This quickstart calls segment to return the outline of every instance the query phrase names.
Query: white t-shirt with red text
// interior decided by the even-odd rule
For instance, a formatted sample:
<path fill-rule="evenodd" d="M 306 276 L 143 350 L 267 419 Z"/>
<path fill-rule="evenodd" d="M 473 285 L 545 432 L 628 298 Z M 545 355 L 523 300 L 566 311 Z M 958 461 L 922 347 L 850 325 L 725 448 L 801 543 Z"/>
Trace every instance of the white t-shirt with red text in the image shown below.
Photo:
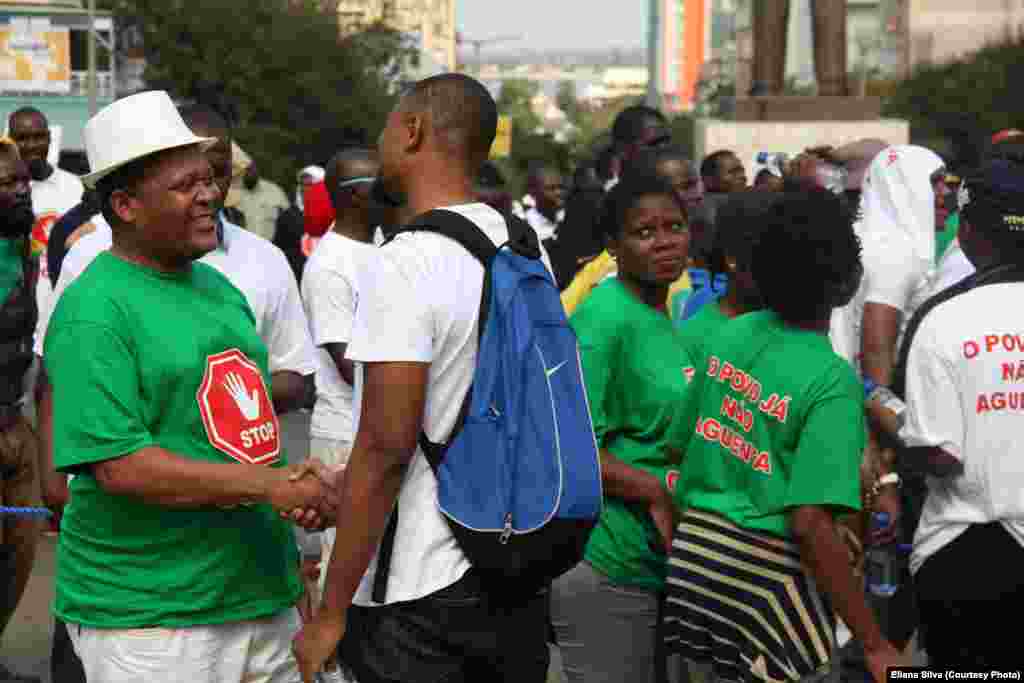
<path fill-rule="evenodd" d="M 1020 460 L 1021 436 L 1024 432 L 1024 320 L 1017 312 L 1024 297 L 1024 283 L 1004 283 L 981 286 L 935 306 L 925 317 L 912 340 L 907 362 L 906 381 L 907 422 L 900 434 L 909 447 L 938 447 L 963 463 L 964 473 L 950 477 L 928 477 L 928 494 L 914 541 L 910 569 L 916 573 L 924 561 L 973 525 L 999 521 L 1024 546 L 1024 461 Z"/>

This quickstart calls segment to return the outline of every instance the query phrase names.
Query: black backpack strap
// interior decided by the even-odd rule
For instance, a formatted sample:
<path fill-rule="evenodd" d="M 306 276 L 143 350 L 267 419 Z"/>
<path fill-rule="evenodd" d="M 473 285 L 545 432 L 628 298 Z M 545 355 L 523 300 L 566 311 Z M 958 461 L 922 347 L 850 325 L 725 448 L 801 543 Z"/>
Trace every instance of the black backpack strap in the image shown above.
<path fill-rule="evenodd" d="M 421 214 L 410 223 L 391 234 L 384 245 L 403 232 L 427 231 L 443 235 L 458 243 L 478 260 L 485 270 L 481 295 L 478 334 L 478 342 L 482 337 L 488 313 L 491 290 L 489 271 L 492 260 L 499 249 L 477 225 L 460 214 L 449 210 L 438 209 Z M 371 599 L 378 603 L 385 603 L 387 586 L 397 529 L 398 507 L 396 503 L 381 541 Z M 420 447 L 435 474 L 445 455 L 448 445 L 432 443 L 422 430 L 418 439 Z M 465 422 L 471 404 L 472 386 L 462 404 L 452 432 L 454 437 Z M 511 244 L 528 244 L 528 236 L 523 235 L 521 226 L 513 226 L 513 219 L 507 219 Z M 524 224 L 536 242 L 536 235 L 529 226 Z"/>
<path fill-rule="evenodd" d="M 897 359 L 893 372 L 893 392 L 905 401 L 908 359 L 915 336 L 926 317 L 941 304 L 981 287 L 993 284 L 1024 281 L 1024 270 L 1015 265 L 1005 265 L 977 272 L 933 296 L 920 306 L 910 319 L 897 355 Z M 904 541 L 908 543 L 913 539 L 922 513 L 927 491 L 925 475 L 907 464 L 904 458 L 896 457 L 895 468 L 901 479 L 900 494 L 903 511 L 901 517 L 901 526 Z"/>

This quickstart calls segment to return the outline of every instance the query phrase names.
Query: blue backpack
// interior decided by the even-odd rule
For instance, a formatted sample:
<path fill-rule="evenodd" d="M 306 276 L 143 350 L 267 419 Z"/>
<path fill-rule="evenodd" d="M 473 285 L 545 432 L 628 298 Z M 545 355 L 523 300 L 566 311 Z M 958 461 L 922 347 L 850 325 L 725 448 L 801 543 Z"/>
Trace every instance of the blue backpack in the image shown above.
<path fill-rule="evenodd" d="M 499 248 L 470 220 L 452 211 L 434 210 L 420 216 L 401 231 L 434 231 L 459 243 L 485 266 L 480 313 L 478 354 L 473 380 L 448 444 L 433 444 L 420 432 L 420 446 L 437 476 L 439 507 L 488 594 L 514 599 L 537 591 L 582 561 L 585 545 L 602 509 L 602 493 L 599 457 L 581 369 L 576 335 L 569 325 L 553 278 L 543 263 L 536 234 L 530 226 L 515 218 L 507 218 L 510 240 Z M 395 509 L 381 545 L 372 599 L 385 602 L 388 572 L 399 510 Z"/>

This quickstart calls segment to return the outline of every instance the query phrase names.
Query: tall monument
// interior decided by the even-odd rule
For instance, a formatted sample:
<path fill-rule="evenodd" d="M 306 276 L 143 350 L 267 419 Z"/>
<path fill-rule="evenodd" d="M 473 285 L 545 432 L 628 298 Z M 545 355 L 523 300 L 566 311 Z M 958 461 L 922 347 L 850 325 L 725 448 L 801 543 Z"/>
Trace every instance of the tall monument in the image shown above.
<path fill-rule="evenodd" d="M 753 42 L 752 87 L 750 93 L 737 93 L 735 116 L 737 121 L 855 121 L 878 120 L 881 115 L 881 99 L 876 97 L 850 97 L 847 72 L 847 0 L 808 0 L 812 13 L 814 71 L 818 87 L 817 97 L 784 95 L 788 29 L 791 0 L 751 0 Z"/>
<path fill-rule="evenodd" d="M 753 69 L 753 79 L 758 95 L 777 96 L 783 93 L 785 82 L 785 69 L 790 6 L 790 0 L 754 0 L 752 9 L 754 50 Z M 844 96 L 848 94 L 847 71 L 846 0 L 810 0 L 813 14 L 813 40 L 814 68 L 820 96 Z"/>

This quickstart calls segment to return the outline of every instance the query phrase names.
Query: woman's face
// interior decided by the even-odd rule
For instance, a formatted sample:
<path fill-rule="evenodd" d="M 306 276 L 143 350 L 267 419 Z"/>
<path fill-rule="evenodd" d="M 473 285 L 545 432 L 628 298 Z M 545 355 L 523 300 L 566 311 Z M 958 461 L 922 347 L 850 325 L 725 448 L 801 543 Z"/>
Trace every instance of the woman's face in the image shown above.
<path fill-rule="evenodd" d="M 668 285 L 680 277 L 687 262 L 689 242 L 689 229 L 678 201 L 670 195 L 653 194 L 638 197 L 625 213 L 625 219 L 618 236 L 609 245 L 609 250 L 617 260 L 619 274 L 648 285 Z"/>

